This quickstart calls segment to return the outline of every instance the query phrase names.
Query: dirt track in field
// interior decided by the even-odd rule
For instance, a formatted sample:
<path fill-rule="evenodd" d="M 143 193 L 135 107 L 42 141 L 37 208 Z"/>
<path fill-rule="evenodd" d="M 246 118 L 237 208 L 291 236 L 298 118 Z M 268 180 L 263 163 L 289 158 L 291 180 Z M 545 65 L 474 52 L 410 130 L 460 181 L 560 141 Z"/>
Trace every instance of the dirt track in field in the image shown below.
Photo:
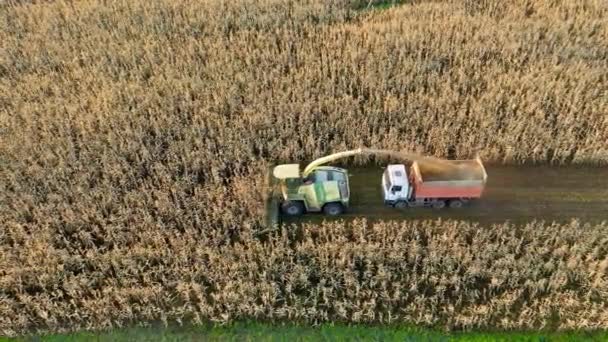
<path fill-rule="evenodd" d="M 350 168 L 351 178 L 351 207 L 343 217 L 349 219 L 360 217 L 367 217 L 371 219 L 434 219 L 438 217 L 484 223 L 497 223 L 507 221 L 522 223 L 538 220 L 567 222 L 576 217 L 582 222 L 595 223 L 608 220 L 608 168 L 547 167 L 487 166 L 488 182 L 483 198 L 460 209 L 447 209 L 438 210 L 426 208 L 397 209 L 383 205 L 380 183 L 383 168 Z M 327 217 L 319 214 L 310 214 L 298 221 L 318 221 Z"/>

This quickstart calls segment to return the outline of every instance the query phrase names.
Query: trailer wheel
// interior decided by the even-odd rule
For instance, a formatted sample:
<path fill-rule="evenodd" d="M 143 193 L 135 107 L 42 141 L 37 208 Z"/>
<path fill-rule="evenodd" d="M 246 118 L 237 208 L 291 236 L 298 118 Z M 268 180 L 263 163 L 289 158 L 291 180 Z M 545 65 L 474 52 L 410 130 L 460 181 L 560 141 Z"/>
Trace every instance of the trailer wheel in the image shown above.
<path fill-rule="evenodd" d="M 440 200 L 433 202 L 432 207 L 432 208 L 437 209 L 443 209 L 446 205 L 445 201 L 441 200 Z"/>
<path fill-rule="evenodd" d="M 404 201 L 399 201 L 394 204 L 394 207 L 400 209 L 404 209 L 408 207 L 408 203 Z"/>
<path fill-rule="evenodd" d="M 415 201 L 411 201 L 407 203 L 409 208 L 414 208 L 422 206 L 423 205 Z"/>
<path fill-rule="evenodd" d="M 323 208 L 323 212 L 327 215 L 332 216 L 336 216 L 342 214 L 344 211 L 344 207 L 339 203 L 327 203 Z"/>
<path fill-rule="evenodd" d="M 281 208 L 283 213 L 289 216 L 299 216 L 303 214 L 305 210 L 303 203 L 298 201 L 290 201 L 282 203 Z"/>
<path fill-rule="evenodd" d="M 463 206 L 463 202 L 459 200 L 451 200 L 449 203 L 449 207 L 452 208 L 461 208 Z"/>

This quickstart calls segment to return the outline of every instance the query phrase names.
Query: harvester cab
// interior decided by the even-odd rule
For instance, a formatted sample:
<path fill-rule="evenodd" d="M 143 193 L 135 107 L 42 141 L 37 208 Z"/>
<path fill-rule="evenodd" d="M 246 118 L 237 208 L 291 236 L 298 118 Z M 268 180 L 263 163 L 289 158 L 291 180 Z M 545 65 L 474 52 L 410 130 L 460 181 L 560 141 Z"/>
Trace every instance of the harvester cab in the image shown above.
<path fill-rule="evenodd" d="M 305 172 L 300 172 L 299 164 L 286 164 L 275 167 L 273 171 L 273 176 L 279 180 L 282 198 L 281 211 L 285 214 L 291 216 L 297 216 L 307 212 L 323 212 L 328 215 L 338 215 L 344 212 L 349 203 L 349 187 L 347 170 L 341 168 L 325 166 L 306 167 Z"/>

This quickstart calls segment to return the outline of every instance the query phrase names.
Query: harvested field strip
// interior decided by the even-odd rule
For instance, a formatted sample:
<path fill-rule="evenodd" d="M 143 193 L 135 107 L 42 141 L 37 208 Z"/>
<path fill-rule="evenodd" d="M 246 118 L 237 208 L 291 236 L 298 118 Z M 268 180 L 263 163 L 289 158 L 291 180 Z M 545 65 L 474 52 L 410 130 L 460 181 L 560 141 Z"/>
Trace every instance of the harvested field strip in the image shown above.
<path fill-rule="evenodd" d="M 529 222 L 540 219 L 548 221 L 568 222 L 573 219 L 579 219 L 585 222 L 596 222 L 608 221 L 608 170 L 601 168 L 570 168 L 566 167 L 556 168 L 538 166 L 534 167 L 495 166 L 487 166 L 489 179 L 484 197 L 478 201 L 459 209 L 446 209 L 439 211 L 428 208 L 417 208 L 400 210 L 383 205 L 380 181 L 383 169 L 379 167 L 367 168 L 348 168 L 351 175 L 351 208 L 344 217 L 350 219 L 365 217 L 376 220 L 381 219 L 454 219 L 485 223 L 499 223 L 507 220 L 519 223 Z M 288 223 L 300 221 L 307 222 L 318 222 L 330 218 L 320 215 L 313 215 L 296 220 L 284 218 Z"/>

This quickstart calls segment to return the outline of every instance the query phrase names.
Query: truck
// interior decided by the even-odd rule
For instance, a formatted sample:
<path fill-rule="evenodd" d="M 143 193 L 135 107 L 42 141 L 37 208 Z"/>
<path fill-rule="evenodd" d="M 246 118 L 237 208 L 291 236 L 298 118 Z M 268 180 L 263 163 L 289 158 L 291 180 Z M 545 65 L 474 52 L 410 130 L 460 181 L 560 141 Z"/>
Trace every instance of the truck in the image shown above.
<path fill-rule="evenodd" d="M 460 208 L 465 204 L 482 196 L 487 180 L 487 173 L 481 160 L 478 156 L 475 160 L 443 160 L 439 163 L 421 160 L 412 162 L 409 172 L 404 164 L 392 164 L 387 166 L 382 176 L 382 193 L 385 204 L 398 208 L 430 206 L 436 209 L 441 209 L 447 206 L 451 208 Z"/>

